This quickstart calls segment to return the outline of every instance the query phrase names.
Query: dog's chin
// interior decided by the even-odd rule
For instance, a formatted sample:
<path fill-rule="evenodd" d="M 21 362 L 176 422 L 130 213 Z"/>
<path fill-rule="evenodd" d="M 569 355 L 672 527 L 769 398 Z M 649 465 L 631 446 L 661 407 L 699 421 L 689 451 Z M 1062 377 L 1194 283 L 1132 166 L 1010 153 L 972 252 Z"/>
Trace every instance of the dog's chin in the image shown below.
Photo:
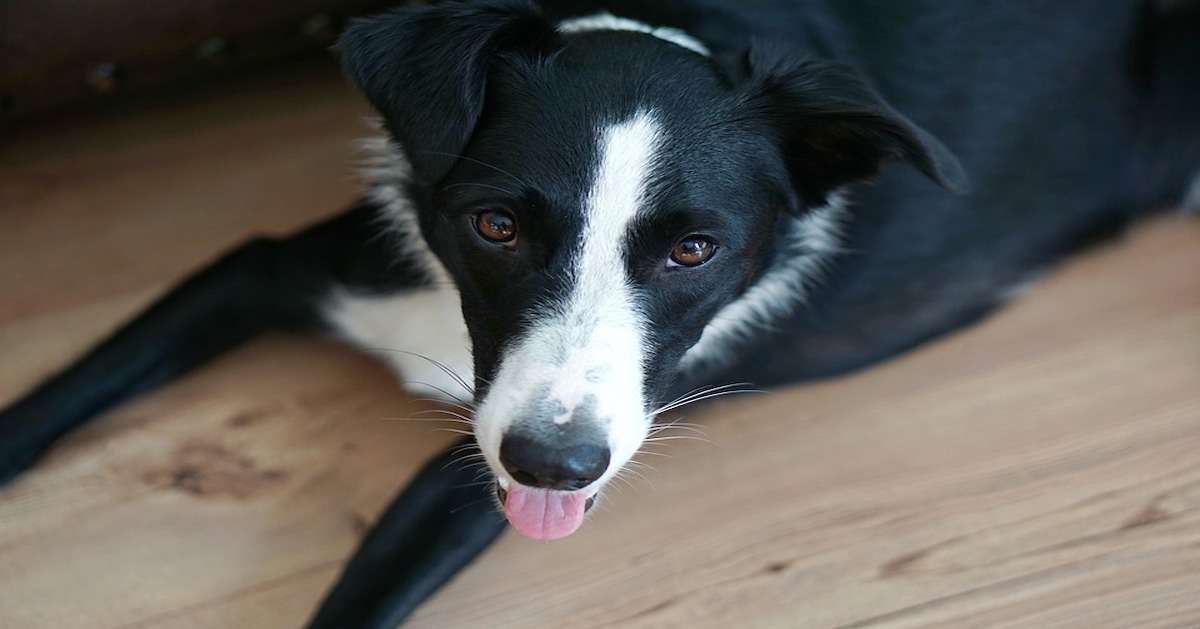
<path fill-rule="evenodd" d="M 599 485 L 595 484 L 584 489 L 573 491 L 550 490 L 526 486 L 512 481 L 497 480 L 495 487 L 497 498 L 510 525 L 522 535 L 534 540 L 553 540 L 567 537 L 579 529 L 586 513 L 594 504 L 599 492 Z"/>

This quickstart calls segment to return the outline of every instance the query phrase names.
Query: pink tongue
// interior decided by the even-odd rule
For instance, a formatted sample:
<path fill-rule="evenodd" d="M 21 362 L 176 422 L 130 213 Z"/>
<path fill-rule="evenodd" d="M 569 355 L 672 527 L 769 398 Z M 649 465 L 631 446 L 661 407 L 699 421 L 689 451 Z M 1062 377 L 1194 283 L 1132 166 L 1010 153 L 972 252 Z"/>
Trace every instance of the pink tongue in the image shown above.
<path fill-rule="evenodd" d="M 504 507 L 506 517 L 511 525 L 519 532 L 529 538 L 541 540 L 549 540 L 562 538 L 574 533 L 582 523 L 587 499 L 583 492 L 557 491 L 525 487 L 514 483 L 508 489 Z"/>

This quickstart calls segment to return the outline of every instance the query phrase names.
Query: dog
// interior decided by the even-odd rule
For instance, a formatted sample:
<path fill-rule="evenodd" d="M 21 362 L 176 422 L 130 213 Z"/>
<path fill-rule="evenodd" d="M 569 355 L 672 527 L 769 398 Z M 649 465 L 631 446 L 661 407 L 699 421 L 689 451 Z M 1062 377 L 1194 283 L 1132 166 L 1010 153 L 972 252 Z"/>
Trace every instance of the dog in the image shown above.
<path fill-rule="evenodd" d="M 348 76 L 381 115 L 364 194 L 353 208 L 287 238 L 248 241 L 190 278 L 73 364 L 0 412 L 0 482 L 13 479 L 65 432 L 141 391 L 167 382 L 269 329 L 331 335 L 363 349 L 401 348 L 386 358 L 405 377 L 444 392 L 461 385 L 472 390 L 472 438 L 432 459 L 379 519 L 310 623 L 311 627 L 393 627 L 509 527 L 538 540 L 573 534 L 606 485 L 643 445 L 657 412 L 737 381 L 776 386 L 839 374 L 877 362 L 975 321 L 1002 304 L 1055 261 L 1157 209 L 1200 204 L 1200 20 L 1196 2 L 1145 0 L 919 4 L 869 0 L 772 1 L 686 0 L 533 3 L 527 0 L 485 0 L 404 7 L 350 23 L 336 47 Z M 476 446 L 495 482 L 484 488 L 456 460 L 463 445 Z"/>

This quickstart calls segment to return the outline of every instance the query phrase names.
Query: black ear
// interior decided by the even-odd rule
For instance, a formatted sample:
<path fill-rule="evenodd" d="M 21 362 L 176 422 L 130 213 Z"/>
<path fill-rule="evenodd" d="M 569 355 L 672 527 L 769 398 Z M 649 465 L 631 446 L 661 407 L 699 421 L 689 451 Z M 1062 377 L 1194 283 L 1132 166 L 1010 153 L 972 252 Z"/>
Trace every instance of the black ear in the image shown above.
<path fill-rule="evenodd" d="M 483 107 L 488 69 L 496 55 L 508 49 L 546 50 L 555 39 L 554 29 L 542 19 L 536 6 L 527 0 L 487 0 L 483 1 L 438 3 L 432 6 L 402 7 L 381 15 L 353 20 L 335 45 L 347 73 L 385 119 L 388 130 L 403 147 L 417 177 L 428 184 L 446 175 L 473 132 Z"/>
<path fill-rule="evenodd" d="M 755 117 L 763 118 L 781 146 L 793 181 L 806 203 L 812 205 L 823 204 L 830 192 L 845 184 L 869 179 L 875 176 L 884 161 L 897 159 L 907 162 L 943 187 L 957 193 L 964 193 L 970 184 L 956 157 L 936 139 L 894 110 L 852 69 L 836 62 L 810 57 L 796 57 L 755 46 L 745 53 L 741 70 L 748 81 L 749 103 Z"/>

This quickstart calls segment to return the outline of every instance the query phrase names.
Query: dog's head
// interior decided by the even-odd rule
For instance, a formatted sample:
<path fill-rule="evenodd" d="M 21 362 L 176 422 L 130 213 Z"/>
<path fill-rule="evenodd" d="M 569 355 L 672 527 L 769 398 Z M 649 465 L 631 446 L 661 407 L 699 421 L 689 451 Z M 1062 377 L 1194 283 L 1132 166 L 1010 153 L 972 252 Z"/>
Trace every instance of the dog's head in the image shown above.
<path fill-rule="evenodd" d="M 721 62 L 684 34 L 607 16 L 554 24 L 543 18 L 536 7 L 520 0 L 491 1 L 406 8 L 351 24 L 338 46 L 348 72 L 373 103 L 411 165 L 422 235 L 456 283 L 473 346 L 476 386 L 475 436 L 501 488 L 509 521 L 525 535 L 550 539 L 574 532 L 596 492 L 635 454 L 647 436 L 653 415 L 682 362 L 721 309 L 740 299 L 778 255 L 781 225 L 822 206 L 838 187 L 871 177 L 886 159 L 904 160 L 947 188 L 958 188 L 964 180 L 956 161 L 937 141 L 892 110 L 852 71 L 830 62 L 757 48 Z"/>

